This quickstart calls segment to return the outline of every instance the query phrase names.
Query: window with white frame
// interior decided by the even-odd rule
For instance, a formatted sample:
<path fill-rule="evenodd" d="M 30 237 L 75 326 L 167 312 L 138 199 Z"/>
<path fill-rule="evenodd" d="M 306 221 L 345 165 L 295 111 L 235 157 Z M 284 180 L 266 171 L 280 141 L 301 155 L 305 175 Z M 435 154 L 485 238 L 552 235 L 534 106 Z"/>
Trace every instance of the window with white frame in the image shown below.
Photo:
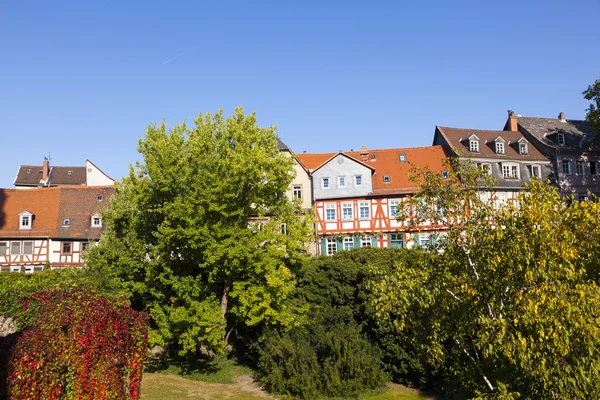
<path fill-rule="evenodd" d="M 578 201 L 587 201 L 587 195 L 584 193 L 580 193 L 576 195 L 578 196 L 577 197 Z"/>
<path fill-rule="evenodd" d="M 300 185 L 294 185 L 293 188 L 292 194 L 294 199 L 302 199 L 302 186 Z"/>
<path fill-rule="evenodd" d="M 34 266 L 32 265 L 28 265 L 24 266 L 24 273 L 27 274 L 33 274 L 34 272 Z"/>
<path fill-rule="evenodd" d="M 22 254 L 25 255 L 31 255 L 33 254 L 34 242 L 32 241 L 24 241 L 23 244 L 23 250 Z"/>
<path fill-rule="evenodd" d="M 0 255 L 4 255 L 8 254 L 8 243 L 6 242 L 0 242 Z"/>
<path fill-rule="evenodd" d="M 471 139 L 469 142 L 469 148 L 471 152 L 479 152 L 479 141 L 474 139 Z"/>
<path fill-rule="evenodd" d="M 540 179 L 541 177 L 541 167 L 537 165 L 533 165 L 531 167 L 530 166 L 531 176 Z"/>
<path fill-rule="evenodd" d="M 21 242 L 19 241 L 12 241 L 11 243 L 10 254 L 13 255 L 20 255 L 21 253 Z"/>
<path fill-rule="evenodd" d="M 281 234 L 287 234 L 287 224 L 285 223 L 281 223 L 280 226 L 280 230 Z"/>
<path fill-rule="evenodd" d="M 371 236 L 364 236 L 360 238 L 361 247 L 372 247 L 372 243 Z"/>
<path fill-rule="evenodd" d="M 401 233 L 390 233 L 390 247 L 395 248 L 402 248 L 404 247 L 403 234 Z"/>
<path fill-rule="evenodd" d="M 528 147 L 527 143 L 524 142 L 520 142 L 519 145 L 519 150 L 520 154 L 524 155 L 528 154 Z"/>
<path fill-rule="evenodd" d="M 344 202 L 346 203 L 342 203 L 342 219 L 347 220 L 352 220 L 353 218 L 353 204 L 350 202 Z"/>
<path fill-rule="evenodd" d="M 11 267 L 10 265 L 10 272 L 21 272 L 21 266 L 16 265 L 12 265 Z"/>
<path fill-rule="evenodd" d="M 328 255 L 332 255 L 336 253 L 337 251 L 337 242 L 336 238 L 327 238 L 326 241 L 326 254 Z"/>
<path fill-rule="evenodd" d="M 100 215 L 96 214 L 91 217 L 91 226 L 94 227 L 101 227 L 102 225 L 102 223 Z"/>
<path fill-rule="evenodd" d="M 359 187 L 362 186 L 362 175 L 355 175 L 355 186 Z"/>
<path fill-rule="evenodd" d="M 422 247 L 428 247 L 431 242 L 431 238 L 430 234 L 420 234 L 419 237 L 419 246 Z"/>
<path fill-rule="evenodd" d="M 352 237 L 345 237 L 343 240 L 343 249 L 346 250 L 350 250 L 354 248 L 354 238 Z"/>
<path fill-rule="evenodd" d="M 390 200 L 390 217 L 394 218 L 399 216 L 400 214 L 399 206 L 400 202 L 399 200 Z"/>
<path fill-rule="evenodd" d="M 576 163 L 576 174 L 581 176 L 585 175 L 584 163 L 583 160 L 577 160 Z"/>
<path fill-rule="evenodd" d="M 477 166 L 488 175 L 491 175 L 491 164 L 489 163 L 477 163 Z"/>
<path fill-rule="evenodd" d="M 336 219 L 336 204 L 334 203 L 326 203 L 325 206 L 325 220 L 328 221 L 335 221 Z"/>
<path fill-rule="evenodd" d="M 558 133 L 557 137 L 557 141 L 560 146 L 565 145 L 565 138 L 564 133 Z"/>
<path fill-rule="evenodd" d="M 504 148 L 504 143 L 499 141 L 497 142 L 496 143 L 496 153 L 499 154 L 503 154 L 505 153 Z"/>
<path fill-rule="evenodd" d="M 370 217 L 370 206 L 369 201 L 360 201 L 359 204 L 359 218 L 362 219 L 369 219 Z"/>
<path fill-rule="evenodd" d="M 32 227 L 32 220 L 33 214 L 32 214 L 27 211 L 25 211 L 19 214 L 19 229 L 31 229 Z"/>
<path fill-rule="evenodd" d="M 384 175 L 383 178 L 383 182 L 387 183 L 391 182 L 391 178 L 390 175 Z"/>
<path fill-rule="evenodd" d="M 346 186 L 345 176 L 339 176 L 338 179 L 338 187 L 341 188 L 345 188 Z"/>
<path fill-rule="evenodd" d="M 330 185 L 329 178 L 327 177 L 323 178 L 321 178 L 321 185 L 322 189 L 329 189 Z"/>
<path fill-rule="evenodd" d="M 570 160 L 562 160 L 561 165 L 562 168 L 561 169 L 562 173 L 566 175 L 571 175 L 571 166 L 570 168 L 571 163 Z"/>

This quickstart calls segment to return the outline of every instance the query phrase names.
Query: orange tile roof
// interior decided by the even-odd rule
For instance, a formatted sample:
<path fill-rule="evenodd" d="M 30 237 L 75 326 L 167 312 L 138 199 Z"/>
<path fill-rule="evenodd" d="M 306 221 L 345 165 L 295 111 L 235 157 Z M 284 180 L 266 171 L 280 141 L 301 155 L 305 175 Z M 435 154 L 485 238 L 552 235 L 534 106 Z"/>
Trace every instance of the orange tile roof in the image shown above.
<path fill-rule="evenodd" d="M 27 237 L 76 238 L 76 237 L 98 239 L 100 235 L 100 229 L 90 231 L 91 215 L 107 205 L 109 197 L 115 192 L 113 187 L 63 186 L 59 187 L 24 189 L 0 189 L 0 238 Z M 31 229 L 19 229 L 19 214 L 24 211 L 28 211 L 34 215 Z M 64 218 L 70 218 L 71 226 L 66 230 L 62 227 Z M 103 194 L 102 205 L 97 200 L 97 194 Z"/>
<path fill-rule="evenodd" d="M 353 151 L 342 153 L 376 170 L 372 176 L 373 186 L 373 195 L 380 195 L 415 192 L 418 188 L 416 184 L 410 181 L 410 170 L 414 167 L 424 168 L 428 167 L 432 172 L 440 172 L 450 167 L 444 164 L 446 157 L 441 146 L 430 146 L 426 147 L 382 149 Z M 304 153 L 296 155 L 306 168 L 312 171 L 318 168 L 338 153 L 325 153 L 313 154 Z M 406 158 L 405 162 L 400 161 L 399 154 L 404 154 Z M 385 174 L 391 178 L 389 182 L 382 181 Z"/>

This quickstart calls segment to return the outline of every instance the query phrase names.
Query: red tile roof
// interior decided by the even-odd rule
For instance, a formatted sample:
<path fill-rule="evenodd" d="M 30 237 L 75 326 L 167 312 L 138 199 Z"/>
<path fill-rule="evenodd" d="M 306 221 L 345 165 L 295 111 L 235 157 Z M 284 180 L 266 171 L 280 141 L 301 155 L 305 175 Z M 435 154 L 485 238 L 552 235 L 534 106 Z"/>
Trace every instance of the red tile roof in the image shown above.
<path fill-rule="evenodd" d="M 376 170 L 372 176 L 373 184 L 373 195 L 382 195 L 398 193 L 408 193 L 415 192 L 418 188 L 416 184 L 410 181 L 410 170 L 414 167 L 424 168 L 428 167 L 431 171 L 440 173 L 450 167 L 444 164 L 446 157 L 441 146 L 430 146 L 426 147 L 385 149 L 368 150 L 364 149 L 342 153 Z M 296 155 L 304 166 L 312 172 L 333 157 L 340 153 L 327 153 L 313 154 L 303 153 Z M 405 154 L 405 161 L 400 161 L 400 154 Z M 384 182 L 384 175 L 390 177 L 389 182 Z"/>
<path fill-rule="evenodd" d="M 107 187 L 64 186 L 60 187 L 25 189 L 0 189 L 0 238 L 23 237 L 76 238 L 99 239 L 102 228 L 91 228 L 91 216 L 95 213 L 107 206 L 109 197 L 114 193 L 114 188 Z M 31 229 L 19 229 L 19 214 L 25 211 L 34 214 Z M 70 218 L 70 224 L 69 228 L 63 228 L 64 218 Z M 103 195 L 102 201 L 97 200 L 97 195 Z"/>

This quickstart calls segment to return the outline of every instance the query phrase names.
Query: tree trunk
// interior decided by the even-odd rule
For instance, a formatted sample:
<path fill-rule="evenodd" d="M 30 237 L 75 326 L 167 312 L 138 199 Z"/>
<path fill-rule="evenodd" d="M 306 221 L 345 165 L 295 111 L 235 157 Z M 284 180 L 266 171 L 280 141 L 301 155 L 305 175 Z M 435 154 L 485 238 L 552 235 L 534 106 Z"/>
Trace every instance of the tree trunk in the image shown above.
<path fill-rule="evenodd" d="M 228 280 L 225 284 L 222 295 L 220 305 L 223 318 L 226 318 L 226 315 L 228 311 L 228 302 L 229 298 L 228 295 L 231 288 L 230 282 Z"/>

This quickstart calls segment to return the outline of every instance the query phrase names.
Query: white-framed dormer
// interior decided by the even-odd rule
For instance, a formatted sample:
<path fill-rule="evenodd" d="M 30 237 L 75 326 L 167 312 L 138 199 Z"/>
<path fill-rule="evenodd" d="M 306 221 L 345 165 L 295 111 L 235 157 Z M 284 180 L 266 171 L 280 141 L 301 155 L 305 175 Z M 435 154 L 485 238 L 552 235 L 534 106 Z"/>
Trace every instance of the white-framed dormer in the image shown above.
<path fill-rule="evenodd" d="M 529 154 L 528 147 L 528 143 L 526 139 L 525 138 L 521 138 L 518 140 L 518 144 L 519 154 L 524 155 L 525 155 Z"/>
<path fill-rule="evenodd" d="M 33 219 L 33 214 L 28 211 L 24 211 L 19 214 L 19 229 L 32 229 Z"/>
<path fill-rule="evenodd" d="M 561 146 L 564 146 L 565 144 L 565 137 L 564 133 L 560 132 L 557 135 L 557 144 Z"/>
<path fill-rule="evenodd" d="M 495 153 L 498 154 L 505 154 L 505 140 L 500 136 L 499 136 L 494 140 L 495 144 Z"/>
<path fill-rule="evenodd" d="M 503 162 L 501 163 L 501 167 L 502 177 L 505 179 L 520 179 L 520 170 L 519 165 L 518 163 L 508 162 Z"/>
<path fill-rule="evenodd" d="M 468 137 L 469 149 L 470 152 L 478 153 L 480 152 L 480 148 L 479 144 L 480 140 L 478 136 L 474 134 L 472 134 L 472 135 Z"/>
<path fill-rule="evenodd" d="M 102 222 L 101 215 L 100 213 L 96 213 L 91 216 L 91 227 L 94 228 L 101 228 L 102 226 Z"/>

